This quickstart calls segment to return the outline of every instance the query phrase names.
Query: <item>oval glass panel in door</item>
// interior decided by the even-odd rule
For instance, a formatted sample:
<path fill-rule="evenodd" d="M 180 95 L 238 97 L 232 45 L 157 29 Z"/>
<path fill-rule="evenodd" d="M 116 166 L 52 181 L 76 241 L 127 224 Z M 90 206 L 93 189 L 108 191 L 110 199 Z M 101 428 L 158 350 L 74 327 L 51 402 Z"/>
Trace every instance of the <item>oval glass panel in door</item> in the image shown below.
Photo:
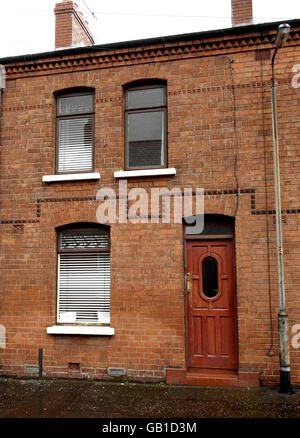
<path fill-rule="evenodd" d="M 206 297 L 211 299 L 215 297 L 218 293 L 218 263 L 216 259 L 212 256 L 208 256 L 203 260 L 202 265 L 202 275 L 203 293 Z"/>

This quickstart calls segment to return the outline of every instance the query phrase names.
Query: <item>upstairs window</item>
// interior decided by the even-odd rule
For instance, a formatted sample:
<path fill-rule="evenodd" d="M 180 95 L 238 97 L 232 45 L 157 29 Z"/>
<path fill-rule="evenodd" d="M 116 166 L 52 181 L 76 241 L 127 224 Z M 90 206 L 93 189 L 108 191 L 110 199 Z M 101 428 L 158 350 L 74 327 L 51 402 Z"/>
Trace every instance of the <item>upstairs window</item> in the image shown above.
<path fill-rule="evenodd" d="M 68 173 L 89 172 L 93 170 L 94 127 L 94 92 L 82 92 L 80 93 L 73 93 L 61 95 L 57 97 L 57 124 L 56 128 L 57 132 L 57 154 L 56 167 L 57 173 Z"/>
<path fill-rule="evenodd" d="M 126 170 L 161 168 L 167 167 L 167 113 L 166 86 L 162 84 L 154 84 L 135 87 L 131 87 L 125 90 L 125 166 Z"/>
<path fill-rule="evenodd" d="M 105 227 L 88 227 L 72 228 L 74 227 L 59 231 L 58 238 L 58 302 L 57 304 L 58 322 L 63 323 L 101 323 L 110 324 L 110 238 L 109 229 Z"/>

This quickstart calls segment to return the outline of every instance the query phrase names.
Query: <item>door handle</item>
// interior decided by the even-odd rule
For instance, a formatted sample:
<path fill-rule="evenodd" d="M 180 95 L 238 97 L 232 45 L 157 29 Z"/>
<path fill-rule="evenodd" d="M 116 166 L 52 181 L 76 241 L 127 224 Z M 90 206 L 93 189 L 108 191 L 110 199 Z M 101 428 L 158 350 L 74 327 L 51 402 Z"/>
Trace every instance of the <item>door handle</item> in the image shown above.
<path fill-rule="evenodd" d="M 185 275 L 186 285 L 186 290 L 189 294 L 191 291 L 191 275 L 192 274 L 188 273 Z"/>

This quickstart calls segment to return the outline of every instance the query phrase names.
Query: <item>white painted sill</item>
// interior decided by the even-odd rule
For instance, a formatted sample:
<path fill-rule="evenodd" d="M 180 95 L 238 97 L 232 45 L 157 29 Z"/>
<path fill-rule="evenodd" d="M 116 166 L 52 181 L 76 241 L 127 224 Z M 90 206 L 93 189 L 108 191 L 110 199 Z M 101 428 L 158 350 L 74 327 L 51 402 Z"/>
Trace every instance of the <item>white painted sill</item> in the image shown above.
<path fill-rule="evenodd" d="M 115 334 L 115 329 L 111 327 L 105 326 L 83 326 L 69 325 L 71 326 L 65 325 L 57 325 L 55 326 L 47 327 L 47 334 L 70 335 L 100 335 L 104 335 L 111 336 Z"/>
<path fill-rule="evenodd" d="M 49 175 L 43 176 L 42 180 L 47 183 L 54 182 L 68 181 L 87 180 L 99 180 L 100 178 L 100 173 L 98 172 L 94 172 L 92 173 L 87 173 L 69 174 L 65 174 Z"/>
<path fill-rule="evenodd" d="M 176 169 L 174 168 L 165 168 L 163 169 L 149 169 L 141 170 L 125 171 L 119 170 L 121 171 L 115 171 L 114 173 L 114 177 L 117 178 L 124 178 L 137 177 L 158 176 L 172 175 L 176 175 Z"/>

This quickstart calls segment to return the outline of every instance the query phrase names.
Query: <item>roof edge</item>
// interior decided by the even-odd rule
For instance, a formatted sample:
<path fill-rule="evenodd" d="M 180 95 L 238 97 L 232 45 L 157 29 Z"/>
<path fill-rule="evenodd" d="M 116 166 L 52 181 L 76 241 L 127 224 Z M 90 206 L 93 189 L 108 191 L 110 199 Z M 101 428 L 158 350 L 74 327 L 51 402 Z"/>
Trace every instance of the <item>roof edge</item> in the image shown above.
<path fill-rule="evenodd" d="M 74 47 L 38 53 L 20 55 L 8 57 L 0 58 L 0 64 L 4 64 L 14 62 L 26 62 L 46 58 L 75 55 L 84 53 L 88 54 L 103 50 L 103 51 L 130 48 L 149 45 L 170 43 L 182 41 L 187 41 L 195 39 L 220 37 L 221 36 L 232 36 L 250 33 L 261 33 L 263 32 L 277 29 L 278 25 L 284 22 L 288 22 L 292 28 L 295 26 L 300 28 L 300 19 L 289 19 L 272 22 L 254 24 L 243 25 L 220 29 L 199 32 L 179 34 L 166 36 L 118 42 L 90 46 L 78 47 Z"/>

